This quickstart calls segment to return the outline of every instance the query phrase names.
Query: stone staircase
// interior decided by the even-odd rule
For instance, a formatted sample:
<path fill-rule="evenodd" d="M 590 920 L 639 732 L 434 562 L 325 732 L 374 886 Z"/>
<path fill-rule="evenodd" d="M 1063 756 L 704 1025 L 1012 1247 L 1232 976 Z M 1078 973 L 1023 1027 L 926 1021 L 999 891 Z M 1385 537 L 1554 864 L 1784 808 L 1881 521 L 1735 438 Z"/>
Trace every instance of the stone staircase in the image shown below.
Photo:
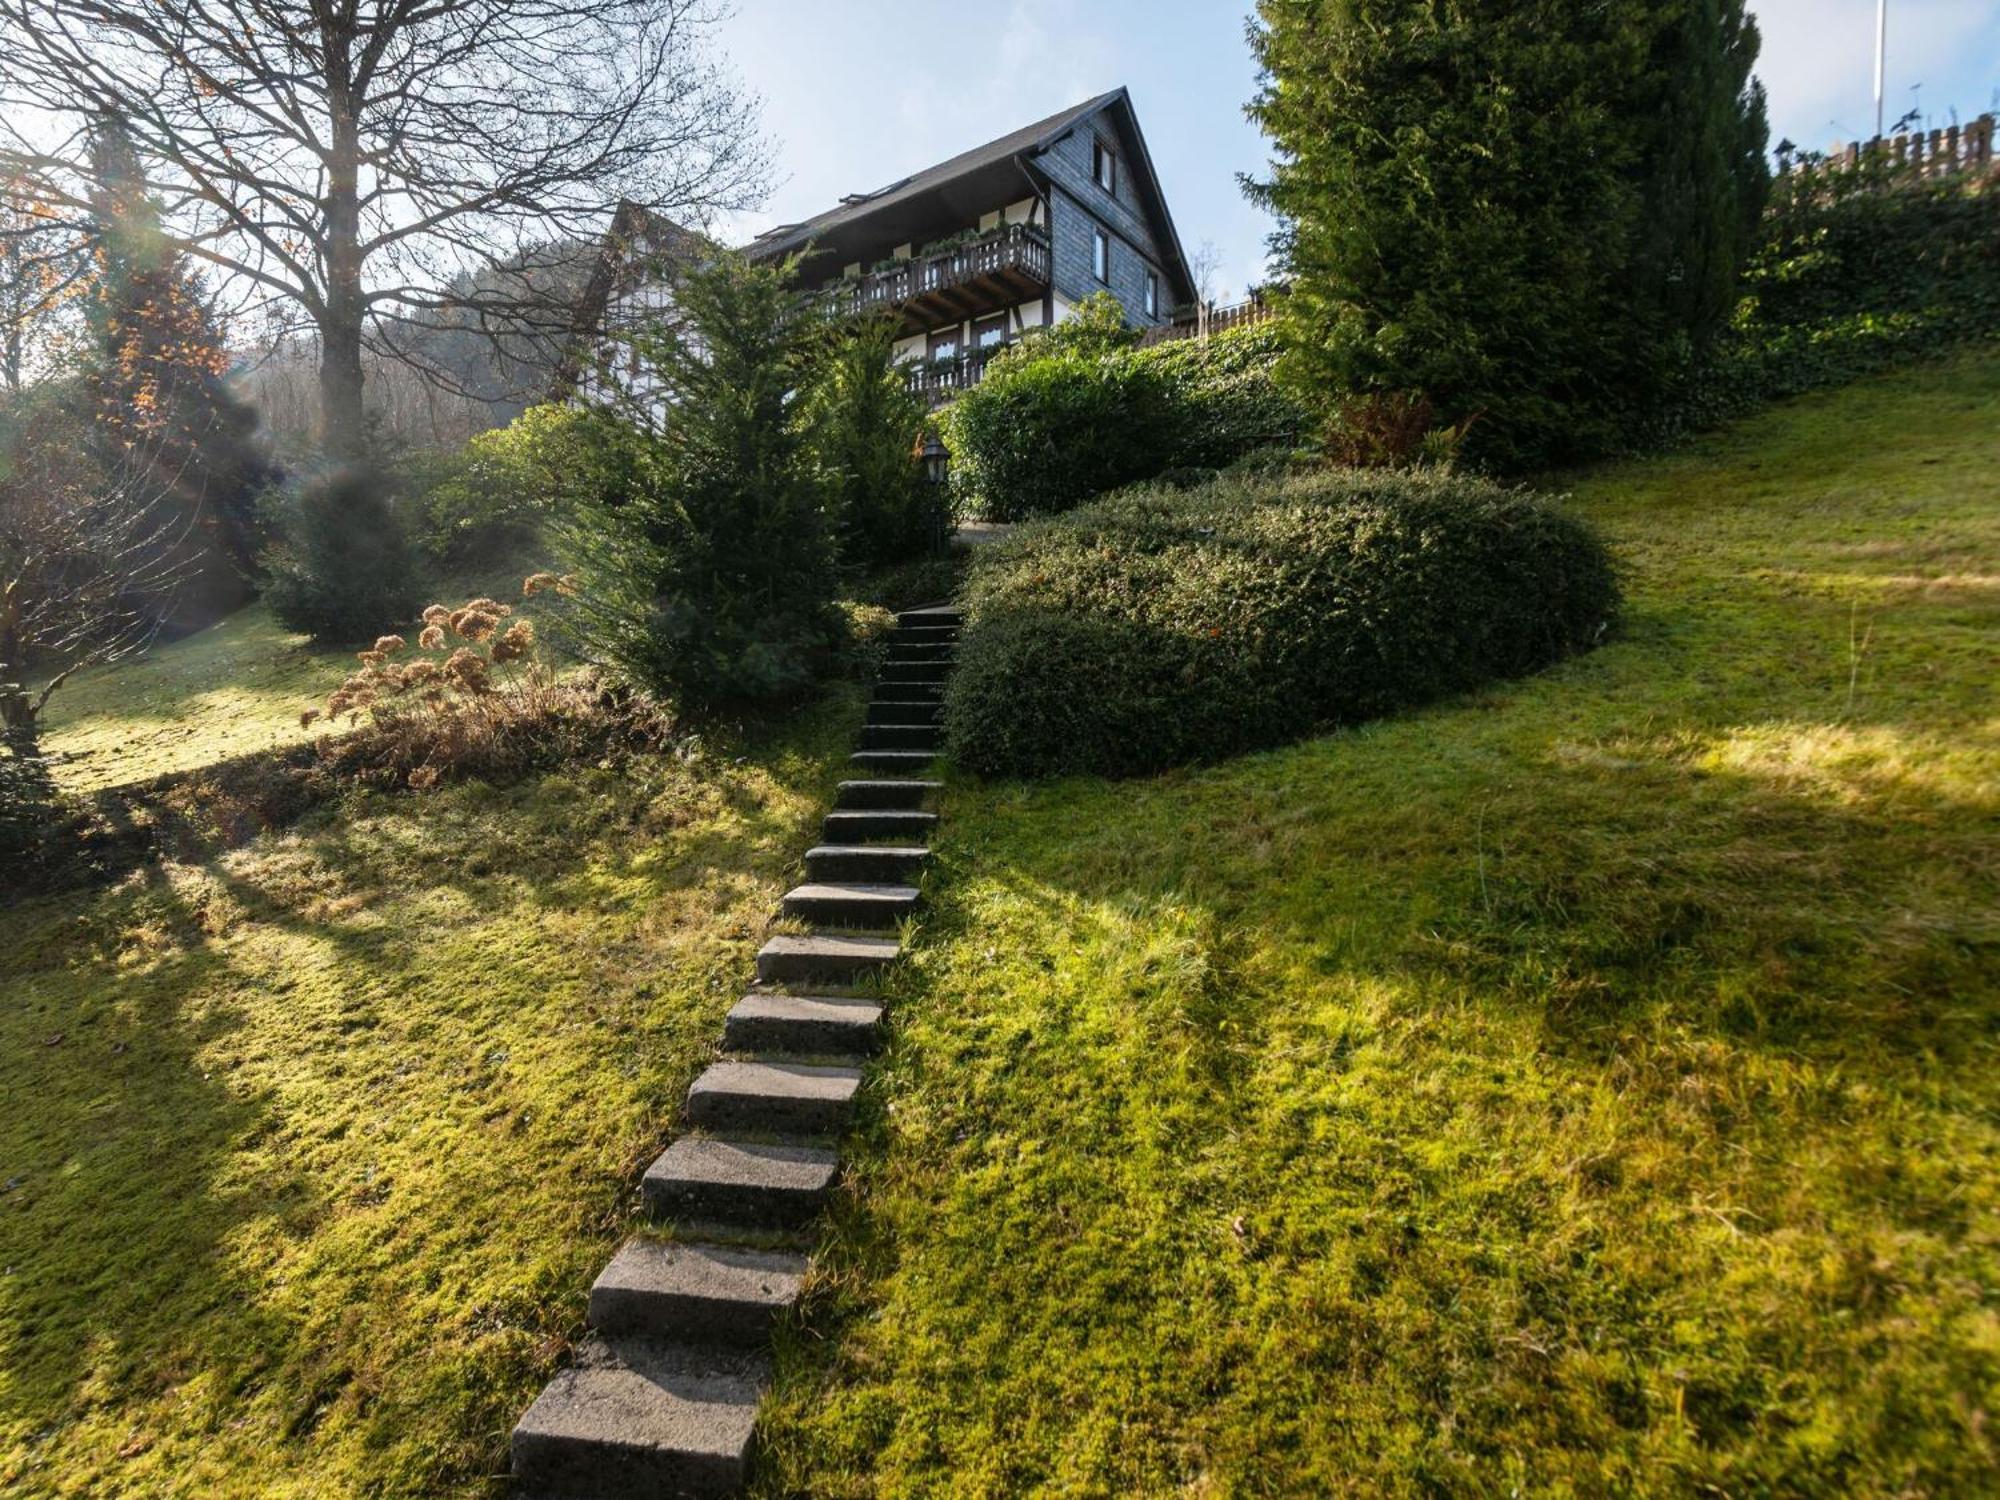
<path fill-rule="evenodd" d="M 733 1494 L 746 1481 L 757 1405 L 770 1377 L 770 1332 L 800 1294 L 812 1225 L 833 1191 L 840 1163 L 836 1144 L 848 1124 L 866 1060 L 881 1044 L 884 1010 L 878 976 L 901 955 L 898 925 L 917 908 L 938 783 L 920 777 L 940 748 L 940 702 L 958 634 L 958 610 L 940 606 L 901 614 L 853 762 L 866 776 L 843 782 L 819 844 L 806 855 L 807 880 L 783 897 L 781 916 L 810 930 L 773 935 L 756 957 L 756 982 L 728 1014 L 721 1057 L 694 1082 L 685 1105 L 687 1127 L 643 1175 L 643 1201 L 658 1229 L 628 1239 L 590 1290 L 589 1335 L 572 1364 L 543 1390 L 514 1431 L 511 1450 L 518 1493 L 544 1500 L 592 1500 Z"/>

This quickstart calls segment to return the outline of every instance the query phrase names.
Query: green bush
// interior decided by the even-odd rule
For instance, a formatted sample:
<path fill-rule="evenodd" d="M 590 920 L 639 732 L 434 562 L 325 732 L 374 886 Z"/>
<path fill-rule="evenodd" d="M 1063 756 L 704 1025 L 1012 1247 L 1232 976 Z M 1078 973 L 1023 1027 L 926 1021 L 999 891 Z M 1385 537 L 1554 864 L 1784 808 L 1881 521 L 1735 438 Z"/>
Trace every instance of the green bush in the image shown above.
<path fill-rule="evenodd" d="M 1619 596 L 1607 550 L 1583 524 L 1543 500 L 1459 475 L 1340 470 L 1268 482 L 1229 478 L 1195 491 L 1136 490 L 1026 529 L 974 561 L 958 667 L 946 691 L 948 747 L 961 764 L 987 775 L 1138 774 L 1282 742 L 1324 726 L 1362 720 L 1496 678 L 1528 673 L 1598 643 L 1614 620 Z"/>
<path fill-rule="evenodd" d="M 398 464 L 398 483 L 409 497 L 412 529 L 417 544 L 434 561 L 460 570 L 520 555 L 535 545 L 546 516 L 622 493 L 630 486 L 635 463 L 630 429 L 582 406 L 549 404 L 532 407 L 506 427 L 478 434 L 458 449 L 414 454 Z"/>
<path fill-rule="evenodd" d="M 1975 174 L 1925 180 L 1866 165 L 1857 170 L 1808 169 L 1778 180 L 1732 331 L 1712 358 L 1690 365 L 1673 394 L 1635 436 L 1641 443 L 1655 443 L 1707 427 L 1763 404 L 2000 334 L 2000 188 Z"/>
<path fill-rule="evenodd" d="M 281 623 L 326 644 L 364 641 L 410 621 L 420 601 L 419 566 L 390 495 L 391 483 L 378 474 L 348 470 L 307 482 L 295 490 L 280 492 L 276 504 L 276 542 L 266 555 L 268 581 L 264 595 Z"/>
<path fill-rule="evenodd" d="M 1304 410 L 1271 379 L 1279 347 L 1270 328 L 1252 326 L 1220 334 L 1205 342 L 1179 341 L 1144 349 L 1106 346 L 1101 339 L 1068 340 L 1063 327 L 996 361 L 980 384 L 959 398 L 944 415 L 945 439 L 953 454 L 954 483 L 970 509 L 992 520 L 1011 520 L 1068 510 L 1100 494 L 1177 469 L 1225 466 L 1254 449 L 1296 442 L 1305 425 Z"/>

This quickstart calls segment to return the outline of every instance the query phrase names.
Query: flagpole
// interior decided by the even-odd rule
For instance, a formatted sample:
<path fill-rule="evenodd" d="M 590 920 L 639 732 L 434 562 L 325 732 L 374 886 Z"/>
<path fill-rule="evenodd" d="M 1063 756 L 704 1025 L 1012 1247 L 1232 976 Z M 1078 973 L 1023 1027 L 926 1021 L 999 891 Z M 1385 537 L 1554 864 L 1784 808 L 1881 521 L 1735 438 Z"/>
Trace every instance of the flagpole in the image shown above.
<path fill-rule="evenodd" d="M 1886 39 L 1886 20 L 1887 0 L 1877 0 L 1877 20 L 1874 68 L 1874 94 L 1876 110 L 1876 138 L 1882 137 L 1884 125 L 1884 70 Z"/>

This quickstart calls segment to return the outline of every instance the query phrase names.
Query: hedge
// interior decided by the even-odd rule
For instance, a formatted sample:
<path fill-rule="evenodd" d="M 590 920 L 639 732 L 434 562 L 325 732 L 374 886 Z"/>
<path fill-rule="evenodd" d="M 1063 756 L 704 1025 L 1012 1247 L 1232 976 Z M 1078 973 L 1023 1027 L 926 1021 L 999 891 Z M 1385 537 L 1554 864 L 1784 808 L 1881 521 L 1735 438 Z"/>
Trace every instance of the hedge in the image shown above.
<path fill-rule="evenodd" d="M 1229 477 L 1192 490 L 1138 489 L 1024 529 L 976 560 L 965 594 L 966 624 L 945 703 L 946 743 L 960 765 L 990 775 L 1137 774 L 1260 748 L 1545 666 L 1601 641 L 1616 617 L 1619 594 L 1606 548 L 1581 522 L 1541 498 L 1443 472 L 1328 471 L 1271 481 Z"/>
<path fill-rule="evenodd" d="M 1307 424 L 1304 409 L 1271 379 L 1279 348 L 1273 328 L 1255 325 L 1216 335 L 1207 341 L 1182 340 L 1146 348 L 1093 349 L 1057 346 L 1040 353 L 1032 341 L 992 365 L 981 383 L 961 397 L 943 414 L 945 440 L 952 453 L 956 486 L 965 507 L 990 520 L 1012 520 L 1064 511 L 1105 492 L 1184 468 L 1222 468 L 1253 450 L 1297 443 Z"/>

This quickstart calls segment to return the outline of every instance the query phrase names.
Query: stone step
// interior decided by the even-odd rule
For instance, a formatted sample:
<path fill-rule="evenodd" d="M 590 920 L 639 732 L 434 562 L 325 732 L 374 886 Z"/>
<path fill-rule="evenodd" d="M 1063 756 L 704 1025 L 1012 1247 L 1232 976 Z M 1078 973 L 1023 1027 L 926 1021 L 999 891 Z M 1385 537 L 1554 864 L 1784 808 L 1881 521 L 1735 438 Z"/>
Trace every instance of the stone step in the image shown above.
<path fill-rule="evenodd" d="M 855 779 L 842 781 L 838 787 L 834 804 L 837 809 L 916 809 L 929 796 L 941 790 L 942 783 L 932 780 L 909 778 Z"/>
<path fill-rule="evenodd" d="M 758 1401 L 770 1378 L 769 1356 L 644 1339 L 599 1337 L 588 1340 L 578 1350 L 573 1365 L 549 1382 L 517 1426 L 512 1437 L 513 1473 L 522 1489 L 625 1500 L 663 1496 L 716 1496 L 734 1493 L 747 1481 L 749 1453 Z"/>
<path fill-rule="evenodd" d="M 809 850 L 805 860 L 808 874 L 816 883 L 916 883 L 930 851 L 922 846 L 856 845 L 826 844 Z"/>
<path fill-rule="evenodd" d="M 769 1339 L 775 1321 L 797 1301 L 806 1266 L 805 1258 L 796 1254 L 698 1243 L 672 1243 L 640 1237 L 626 1241 L 594 1284 L 589 1297 L 589 1322 L 598 1332 L 614 1336 L 627 1335 L 759 1348 Z"/>
<path fill-rule="evenodd" d="M 909 609 L 899 612 L 897 618 L 899 625 L 957 625 L 962 621 L 963 611 L 958 605 L 942 604 Z"/>
<path fill-rule="evenodd" d="M 788 1230 L 802 1227 L 818 1213 L 831 1190 L 839 1162 L 832 1150 L 789 1144 L 757 1144 L 683 1136 L 666 1149 L 646 1171 L 641 1187 L 648 1207 L 658 1217 L 752 1229 Z"/>
<path fill-rule="evenodd" d="M 948 661 L 916 661 L 892 658 L 883 665 L 881 680 L 882 685 L 900 688 L 911 684 L 927 682 L 941 684 L 947 679 L 952 669 L 952 663 Z"/>
<path fill-rule="evenodd" d="M 956 624 L 946 625 L 899 625 L 885 638 L 893 644 L 906 642 L 923 643 L 949 643 L 958 640 L 960 630 Z"/>
<path fill-rule="evenodd" d="M 818 1055 L 867 1055 L 881 1046 L 883 1006 L 864 999 L 755 992 L 744 996 L 729 1013 L 725 1027 L 725 1046 L 737 1052 Z"/>
<path fill-rule="evenodd" d="M 955 657 L 956 645 L 953 641 L 908 639 L 899 635 L 890 637 L 887 662 L 950 661 Z"/>
<path fill-rule="evenodd" d="M 756 963 L 758 979 L 766 984 L 817 980 L 841 983 L 856 982 L 898 959 L 902 945 L 894 938 L 882 937 L 780 934 L 769 939 L 759 952 Z M 815 882 L 840 885 L 843 881 Z"/>
<path fill-rule="evenodd" d="M 877 683 L 872 700 L 876 702 L 893 701 L 922 702 L 933 704 L 941 703 L 946 686 L 942 680 L 889 680 L 885 678 Z"/>
<path fill-rule="evenodd" d="M 913 844 L 931 834 L 937 825 L 937 815 L 928 811 L 875 809 L 871 810 L 835 811 L 825 816 L 823 826 L 825 841 L 830 844 L 856 843 L 871 839 L 894 838 Z"/>
<path fill-rule="evenodd" d="M 892 774 L 925 770 L 938 758 L 933 750 L 862 750 L 850 754 L 850 763 L 866 771 Z"/>
<path fill-rule="evenodd" d="M 724 1059 L 712 1065 L 692 1084 L 687 1101 L 688 1118 L 697 1126 L 719 1132 L 767 1132 L 775 1134 L 832 1135 L 844 1129 L 862 1076 L 858 1068 Z"/>
<path fill-rule="evenodd" d="M 890 928 L 914 913 L 920 896 L 917 887 L 907 885 L 851 883 L 809 883 L 794 888 L 782 898 L 781 909 L 784 915 L 831 927 Z M 856 814 L 851 816 L 879 817 L 883 814 Z M 829 826 L 837 815 L 828 817 Z"/>
<path fill-rule="evenodd" d="M 866 723 L 872 725 L 936 724 L 942 716 L 942 702 L 936 698 L 912 700 L 887 699 L 879 696 L 867 708 Z"/>
<path fill-rule="evenodd" d="M 943 744 L 943 731 L 941 725 L 927 724 L 887 725 L 877 724 L 864 727 L 861 740 L 862 747 L 869 750 L 898 749 L 935 750 Z"/>

